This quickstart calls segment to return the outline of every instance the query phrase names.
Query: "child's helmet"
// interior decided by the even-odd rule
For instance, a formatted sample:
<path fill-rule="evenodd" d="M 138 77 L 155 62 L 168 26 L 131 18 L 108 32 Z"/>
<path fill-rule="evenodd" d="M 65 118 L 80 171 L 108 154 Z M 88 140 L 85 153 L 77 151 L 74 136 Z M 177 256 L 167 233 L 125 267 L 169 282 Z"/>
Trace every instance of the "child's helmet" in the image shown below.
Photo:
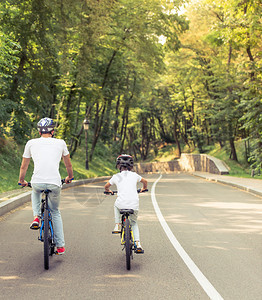
<path fill-rule="evenodd" d="M 45 117 L 46 118 L 42 118 L 37 124 L 37 128 L 40 133 L 49 133 L 53 131 L 55 126 L 55 124 L 53 120 L 51 118 Z"/>
<path fill-rule="evenodd" d="M 128 167 L 126 168 L 130 167 L 132 168 L 134 164 L 133 157 L 129 155 L 125 154 L 122 154 L 118 156 L 116 160 L 116 167 Z"/>

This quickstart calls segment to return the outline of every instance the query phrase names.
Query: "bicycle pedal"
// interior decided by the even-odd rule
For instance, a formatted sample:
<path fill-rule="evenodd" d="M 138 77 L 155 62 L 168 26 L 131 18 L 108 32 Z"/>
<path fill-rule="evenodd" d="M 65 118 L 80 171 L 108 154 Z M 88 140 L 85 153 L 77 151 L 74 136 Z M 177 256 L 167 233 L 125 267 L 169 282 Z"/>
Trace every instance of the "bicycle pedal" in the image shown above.
<path fill-rule="evenodd" d="M 142 249 L 136 249 L 135 252 L 137 254 L 144 254 L 144 250 Z"/>
<path fill-rule="evenodd" d="M 60 256 L 65 254 L 65 252 L 61 253 L 57 252 L 59 251 L 54 251 L 54 255 L 56 255 Z"/>
<path fill-rule="evenodd" d="M 37 224 L 36 226 L 31 226 L 30 229 L 34 230 L 38 230 L 40 228 Z"/>
<path fill-rule="evenodd" d="M 120 234 L 122 232 L 118 231 L 112 231 L 112 234 Z"/>

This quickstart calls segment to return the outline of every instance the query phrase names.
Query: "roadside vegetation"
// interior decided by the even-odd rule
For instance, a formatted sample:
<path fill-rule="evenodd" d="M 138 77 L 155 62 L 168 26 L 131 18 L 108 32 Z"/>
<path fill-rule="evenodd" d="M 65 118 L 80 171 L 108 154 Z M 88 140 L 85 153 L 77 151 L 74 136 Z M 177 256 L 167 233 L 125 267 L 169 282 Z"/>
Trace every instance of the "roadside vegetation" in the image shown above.
<path fill-rule="evenodd" d="M 232 176 L 248 178 L 262 179 L 261 174 L 253 169 L 253 177 L 252 174 L 252 169 L 247 161 L 244 142 L 243 140 L 235 142 L 236 152 L 238 156 L 238 161 L 233 160 L 231 157 L 231 151 L 230 146 L 226 144 L 222 149 L 219 144 L 211 146 L 207 146 L 203 149 L 202 153 L 215 157 L 223 161 L 227 166 L 229 170 L 229 176 Z M 155 157 L 151 156 L 149 160 L 162 162 L 177 159 L 179 158 L 177 151 L 176 144 L 166 144 L 159 148 L 157 155 Z M 191 153 L 198 154 L 199 152 L 197 148 L 193 152 L 185 146 L 182 152 L 187 153 Z"/>
<path fill-rule="evenodd" d="M 85 169 L 85 147 L 80 147 L 73 157 L 72 162 L 74 171 L 74 175 L 76 180 L 106 176 L 116 173 L 115 164 L 115 160 L 118 153 L 101 143 L 99 143 L 95 153 L 93 161 L 89 165 L 89 170 Z M 2 193 L 20 188 L 17 184 L 20 166 L 22 158 L 23 147 L 18 145 L 13 142 L 9 142 L 2 148 L 2 152 L 0 152 L 0 164 L 1 168 L 0 179 L 0 193 Z M 231 176 L 262 179 L 262 175 L 255 174 L 253 178 L 251 175 L 251 170 L 249 164 L 246 162 L 243 142 L 238 142 L 236 145 L 236 150 L 240 160 L 236 162 L 230 158 L 230 147 L 225 146 L 222 150 L 218 145 L 206 148 L 205 154 L 213 156 L 225 162 L 229 168 Z M 146 162 L 153 161 L 163 162 L 178 159 L 178 152 L 175 144 L 163 144 L 157 149 L 151 152 Z M 26 180 L 30 181 L 33 169 L 33 165 L 31 162 L 27 173 Z M 61 176 L 66 177 L 66 171 L 62 161 L 60 167 Z M 183 152 L 189 152 L 186 147 Z M 197 150 L 192 153 L 200 153 Z"/>
<path fill-rule="evenodd" d="M 262 10 L 261 1 L 223 0 L 174 1 L 164 0 L 103 0 L 76 1 L 30 0 L 23 1 L 8 0 L 0 2 L 0 157 L 1 171 L 6 188 L 13 184 L 20 164 L 21 152 L 27 140 L 37 136 L 36 123 L 43 117 L 51 117 L 56 122 L 56 136 L 66 141 L 76 172 L 76 177 L 91 177 L 113 172 L 112 153 L 131 153 L 137 161 L 150 161 L 156 159 L 172 159 L 184 152 L 209 153 L 222 158 L 230 166 L 232 174 L 238 174 L 237 167 L 242 166 L 242 173 L 250 173 L 250 168 L 261 173 L 262 161 L 262 58 L 261 54 Z M 89 171 L 85 171 L 85 132 L 88 136 Z M 84 119 L 90 125 L 87 133 L 84 129 Z"/>

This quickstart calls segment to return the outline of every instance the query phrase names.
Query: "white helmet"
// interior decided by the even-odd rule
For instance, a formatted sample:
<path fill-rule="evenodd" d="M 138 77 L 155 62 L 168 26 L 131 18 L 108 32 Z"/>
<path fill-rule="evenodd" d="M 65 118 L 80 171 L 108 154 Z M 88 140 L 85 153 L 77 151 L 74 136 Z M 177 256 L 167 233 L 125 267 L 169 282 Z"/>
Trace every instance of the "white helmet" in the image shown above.
<path fill-rule="evenodd" d="M 38 122 L 37 127 L 38 131 L 41 133 L 50 133 L 54 130 L 55 124 L 53 120 L 50 118 L 46 117 L 44 118 L 43 118 Z"/>

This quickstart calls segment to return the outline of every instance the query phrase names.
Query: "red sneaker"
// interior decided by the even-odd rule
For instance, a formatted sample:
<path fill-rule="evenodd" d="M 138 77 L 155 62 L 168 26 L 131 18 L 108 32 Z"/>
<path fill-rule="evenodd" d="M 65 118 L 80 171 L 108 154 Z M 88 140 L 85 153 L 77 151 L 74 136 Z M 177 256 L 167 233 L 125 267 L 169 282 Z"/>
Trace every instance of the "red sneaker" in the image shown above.
<path fill-rule="evenodd" d="M 31 222 L 30 229 L 36 230 L 39 229 L 39 225 L 40 221 L 38 217 L 36 217 L 32 223 Z"/>
<path fill-rule="evenodd" d="M 57 247 L 57 253 L 55 254 L 59 255 L 63 255 L 65 252 L 65 248 L 63 247 Z"/>

